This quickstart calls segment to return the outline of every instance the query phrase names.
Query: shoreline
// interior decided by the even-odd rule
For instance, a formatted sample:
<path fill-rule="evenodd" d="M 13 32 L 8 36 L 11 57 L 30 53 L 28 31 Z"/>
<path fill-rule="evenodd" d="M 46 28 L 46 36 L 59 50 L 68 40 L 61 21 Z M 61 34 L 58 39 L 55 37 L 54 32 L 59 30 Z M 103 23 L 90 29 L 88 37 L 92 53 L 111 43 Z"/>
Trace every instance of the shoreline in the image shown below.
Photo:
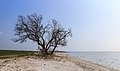
<path fill-rule="evenodd" d="M 68 58 L 69 61 L 74 63 L 79 66 L 83 68 L 85 67 L 85 69 L 89 68 L 87 69 L 89 70 L 84 70 L 87 71 L 120 71 L 120 70 L 108 67 L 105 66 L 100 64 L 89 61 L 87 61 L 83 59 L 81 59 L 77 57 L 66 54 L 63 53 L 63 56 L 69 57 Z M 95 69 L 96 69 L 97 70 L 95 70 Z M 89 69 L 90 68 L 90 70 Z"/>
<path fill-rule="evenodd" d="M 89 61 L 96 64 L 102 65 L 109 68 L 120 70 L 119 62 L 120 64 L 119 59 L 119 53 L 117 52 L 98 52 L 94 51 L 96 52 L 74 52 L 68 53 L 68 55 L 79 58 L 86 61 Z"/>
<path fill-rule="evenodd" d="M 83 60 L 79 58 L 71 56 L 67 54 L 63 53 L 55 53 L 55 57 L 54 55 L 53 57 L 49 59 L 45 59 L 34 56 L 25 56 L 21 57 L 11 58 L 0 59 L 0 71 L 9 71 L 7 70 L 14 71 L 120 71 L 115 69 L 114 69 L 103 66 L 96 63 L 91 63 L 93 62 Z"/>

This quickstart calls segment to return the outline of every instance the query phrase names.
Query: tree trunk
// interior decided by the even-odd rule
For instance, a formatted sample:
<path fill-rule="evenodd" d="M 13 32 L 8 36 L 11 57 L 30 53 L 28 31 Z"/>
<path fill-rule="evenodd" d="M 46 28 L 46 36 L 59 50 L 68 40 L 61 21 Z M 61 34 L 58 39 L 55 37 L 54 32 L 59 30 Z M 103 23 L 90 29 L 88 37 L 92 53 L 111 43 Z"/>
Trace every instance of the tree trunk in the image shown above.
<path fill-rule="evenodd" d="M 48 53 L 47 49 L 42 49 L 41 52 L 43 56 L 49 55 L 48 54 Z"/>
<path fill-rule="evenodd" d="M 51 53 L 52 55 L 55 50 L 56 48 L 56 46 L 55 46 L 52 51 Z"/>
<path fill-rule="evenodd" d="M 43 46 L 45 45 L 41 45 L 38 41 L 38 49 L 40 49 L 40 53 L 44 56 L 48 55 L 48 50 Z M 43 47 L 41 48 L 41 50 L 39 46 Z"/>

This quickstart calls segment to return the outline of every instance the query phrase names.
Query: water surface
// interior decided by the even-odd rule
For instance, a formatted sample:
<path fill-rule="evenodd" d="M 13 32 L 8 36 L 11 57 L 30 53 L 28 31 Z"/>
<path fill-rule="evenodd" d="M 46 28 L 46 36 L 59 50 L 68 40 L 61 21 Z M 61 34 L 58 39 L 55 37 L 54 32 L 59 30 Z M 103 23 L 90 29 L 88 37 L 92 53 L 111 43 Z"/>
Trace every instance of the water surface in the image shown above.
<path fill-rule="evenodd" d="M 78 57 L 82 59 L 96 63 L 109 67 L 114 68 L 120 69 L 120 52 L 71 52 L 67 54 Z"/>

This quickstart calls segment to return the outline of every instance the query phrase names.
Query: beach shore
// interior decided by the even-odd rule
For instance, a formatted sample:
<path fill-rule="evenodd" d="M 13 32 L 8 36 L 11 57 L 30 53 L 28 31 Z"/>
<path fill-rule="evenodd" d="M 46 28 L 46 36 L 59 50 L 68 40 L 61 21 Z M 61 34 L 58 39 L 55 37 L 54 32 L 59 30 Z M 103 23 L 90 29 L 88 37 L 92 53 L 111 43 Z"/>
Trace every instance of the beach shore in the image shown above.
<path fill-rule="evenodd" d="M 108 68 L 104 66 L 97 64 L 87 61 L 74 57 L 72 57 L 66 54 L 62 53 L 56 53 L 55 56 L 51 57 L 53 58 L 48 58 L 46 59 L 33 56 L 29 56 L 19 57 L 14 58 L 0 59 L 0 71 L 119 71 L 117 70 L 113 70 L 115 69 Z"/>

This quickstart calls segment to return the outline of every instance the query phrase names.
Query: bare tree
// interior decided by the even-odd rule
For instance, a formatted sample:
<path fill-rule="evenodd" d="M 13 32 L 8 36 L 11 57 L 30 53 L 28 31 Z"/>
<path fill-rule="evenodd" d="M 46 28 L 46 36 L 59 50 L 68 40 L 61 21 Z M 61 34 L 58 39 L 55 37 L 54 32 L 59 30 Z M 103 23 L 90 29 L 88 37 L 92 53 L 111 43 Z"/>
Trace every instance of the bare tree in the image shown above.
<path fill-rule="evenodd" d="M 26 17 L 20 16 L 18 16 L 18 21 L 15 28 L 15 38 L 13 40 L 14 42 L 18 42 L 18 40 L 21 44 L 22 43 L 27 41 L 27 39 L 33 40 L 31 41 L 37 42 L 38 46 L 38 50 L 39 48 L 40 50 L 43 55 L 47 55 L 49 53 L 53 54 L 53 53 L 58 46 L 65 46 L 67 45 L 67 41 L 66 39 L 67 37 L 72 35 L 71 32 L 71 30 L 65 30 L 54 18 L 51 23 L 48 23 L 45 27 L 42 23 L 42 17 L 41 15 L 33 14 L 31 15 Z"/>

